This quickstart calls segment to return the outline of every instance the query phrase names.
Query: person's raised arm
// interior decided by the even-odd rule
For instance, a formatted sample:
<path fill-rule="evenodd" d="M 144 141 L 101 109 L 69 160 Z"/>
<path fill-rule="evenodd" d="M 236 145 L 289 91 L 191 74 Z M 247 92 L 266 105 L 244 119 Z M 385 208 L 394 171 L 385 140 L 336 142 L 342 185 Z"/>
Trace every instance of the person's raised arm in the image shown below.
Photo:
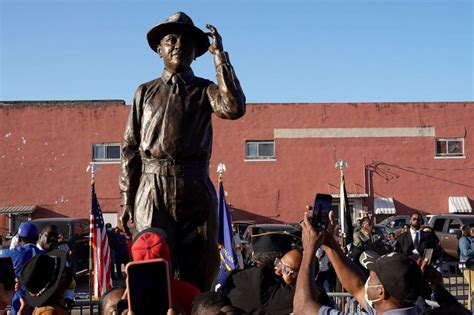
<path fill-rule="evenodd" d="M 324 237 L 322 247 L 325 251 L 333 267 L 342 286 L 353 296 L 354 296 L 362 307 L 366 308 L 365 291 L 364 287 L 366 279 L 359 267 L 352 262 L 349 258 L 345 256 L 337 242 L 331 234 L 324 231 Z"/>
<path fill-rule="evenodd" d="M 309 220 L 306 212 L 302 224 L 301 222 L 302 230 L 303 256 L 297 279 L 293 305 L 293 314 L 297 315 L 304 314 L 318 314 L 321 305 L 314 299 L 315 293 L 315 274 L 318 267 L 315 257 L 316 247 L 315 249 L 320 233 L 314 229 Z"/>

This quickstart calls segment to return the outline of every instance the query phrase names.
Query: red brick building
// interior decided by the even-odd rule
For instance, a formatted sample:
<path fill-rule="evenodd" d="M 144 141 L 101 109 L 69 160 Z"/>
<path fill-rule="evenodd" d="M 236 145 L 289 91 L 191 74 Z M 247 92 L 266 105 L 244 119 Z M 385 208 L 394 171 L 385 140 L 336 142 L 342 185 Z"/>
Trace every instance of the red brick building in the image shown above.
<path fill-rule="evenodd" d="M 417 210 L 427 213 L 440 213 L 470 211 L 474 196 L 474 140 L 474 102 L 452 102 L 448 103 L 345 103 L 317 104 L 248 104 L 246 116 L 236 121 L 214 119 L 214 144 L 210 171 L 212 181 L 217 182 L 216 166 L 221 162 L 227 167 L 224 179 L 228 202 L 234 210 L 233 219 L 255 219 L 261 222 L 282 221 L 280 222 L 300 221 L 305 205 L 312 204 L 316 192 L 333 194 L 335 207 L 338 202 L 340 179 L 339 170 L 335 168 L 335 161 L 340 159 L 348 161 L 348 167 L 344 171 L 349 198 L 356 218 L 368 210 L 377 213 L 408 213 Z M 129 107 L 119 100 L 100 101 L 66 101 L 0 102 L 0 234 L 4 234 L 27 217 L 72 216 L 87 217 L 90 205 L 90 173 L 85 172 L 88 165 L 93 159 L 101 166 L 96 176 L 96 189 L 103 211 L 111 213 L 107 220 L 115 220 L 119 205 L 118 177 L 120 165 L 117 157 Z"/>

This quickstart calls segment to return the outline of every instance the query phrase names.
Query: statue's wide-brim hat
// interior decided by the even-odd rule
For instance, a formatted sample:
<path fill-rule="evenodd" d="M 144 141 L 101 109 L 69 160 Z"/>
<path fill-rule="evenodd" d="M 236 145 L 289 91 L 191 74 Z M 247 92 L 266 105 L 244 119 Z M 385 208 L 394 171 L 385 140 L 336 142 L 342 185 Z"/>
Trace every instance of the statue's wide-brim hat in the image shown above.
<path fill-rule="evenodd" d="M 196 44 L 196 57 L 203 55 L 207 51 L 210 44 L 209 39 L 205 32 L 195 26 L 192 20 L 189 16 L 182 12 L 177 12 L 166 19 L 165 22 L 159 24 L 150 29 L 147 34 L 147 39 L 150 47 L 153 51 L 157 52 L 157 47 L 163 37 L 171 32 L 176 31 L 180 31 L 190 33 Z"/>

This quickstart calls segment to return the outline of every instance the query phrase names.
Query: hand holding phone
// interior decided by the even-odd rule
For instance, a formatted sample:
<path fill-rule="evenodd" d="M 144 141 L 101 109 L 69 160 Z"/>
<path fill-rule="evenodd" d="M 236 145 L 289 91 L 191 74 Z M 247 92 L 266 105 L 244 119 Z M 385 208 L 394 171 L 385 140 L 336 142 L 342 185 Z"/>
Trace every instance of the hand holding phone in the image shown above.
<path fill-rule="evenodd" d="M 312 219 L 311 224 L 316 228 L 320 228 L 324 229 L 328 227 L 329 223 L 329 213 L 331 210 L 332 200 L 332 196 L 327 194 L 316 194 L 313 208 Z"/>
<path fill-rule="evenodd" d="M 426 259 L 427 260 L 427 264 L 430 264 L 431 262 L 431 260 L 433 252 L 433 248 L 428 248 L 424 250 L 423 259 L 424 260 Z"/>

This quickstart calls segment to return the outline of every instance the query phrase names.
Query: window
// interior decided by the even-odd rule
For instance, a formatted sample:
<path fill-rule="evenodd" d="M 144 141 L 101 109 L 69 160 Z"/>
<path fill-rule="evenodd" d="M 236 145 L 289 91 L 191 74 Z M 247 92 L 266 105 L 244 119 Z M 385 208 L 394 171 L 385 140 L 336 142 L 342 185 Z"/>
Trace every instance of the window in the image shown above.
<path fill-rule="evenodd" d="M 462 138 L 438 138 L 440 139 L 436 139 L 436 157 L 464 157 L 464 139 Z"/>
<path fill-rule="evenodd" d="M 406 220 L 404 218 L 402 219 L 397 219 L 393 221 L 394 223 L 393 227 L 396 228 L 402 228 L 403 226 L 403 225 L 407 224 Z"/>
<path fill-rule="evenodd" d="M 275 159 L 275 156 L 274 141 L 246 141 L 246 159 L 252 160 L 271 159 Z"/>
<path fill-rule="evenodd" d="M 445 219 L 435 219 L 434 225 L 433 226 L 433 230 L 438 232 L 442 232 L 443 230 L 444 225 L 445 223 Z"/>
<path fill-rule="evenodd" d="M 93 153 L 92 160 L 95 161 L 118 161 L 120 158 L 120 144 L 116 143 L 99 143 L 97 144 L 93 144 Z"/>
<path fill-rule="evenodd" d="M 453 219 L 449 221 L 448 230 L 449 231 L 451 229 L 459 229 L 461 228 L 461 224 L 457 220 Z"/>

